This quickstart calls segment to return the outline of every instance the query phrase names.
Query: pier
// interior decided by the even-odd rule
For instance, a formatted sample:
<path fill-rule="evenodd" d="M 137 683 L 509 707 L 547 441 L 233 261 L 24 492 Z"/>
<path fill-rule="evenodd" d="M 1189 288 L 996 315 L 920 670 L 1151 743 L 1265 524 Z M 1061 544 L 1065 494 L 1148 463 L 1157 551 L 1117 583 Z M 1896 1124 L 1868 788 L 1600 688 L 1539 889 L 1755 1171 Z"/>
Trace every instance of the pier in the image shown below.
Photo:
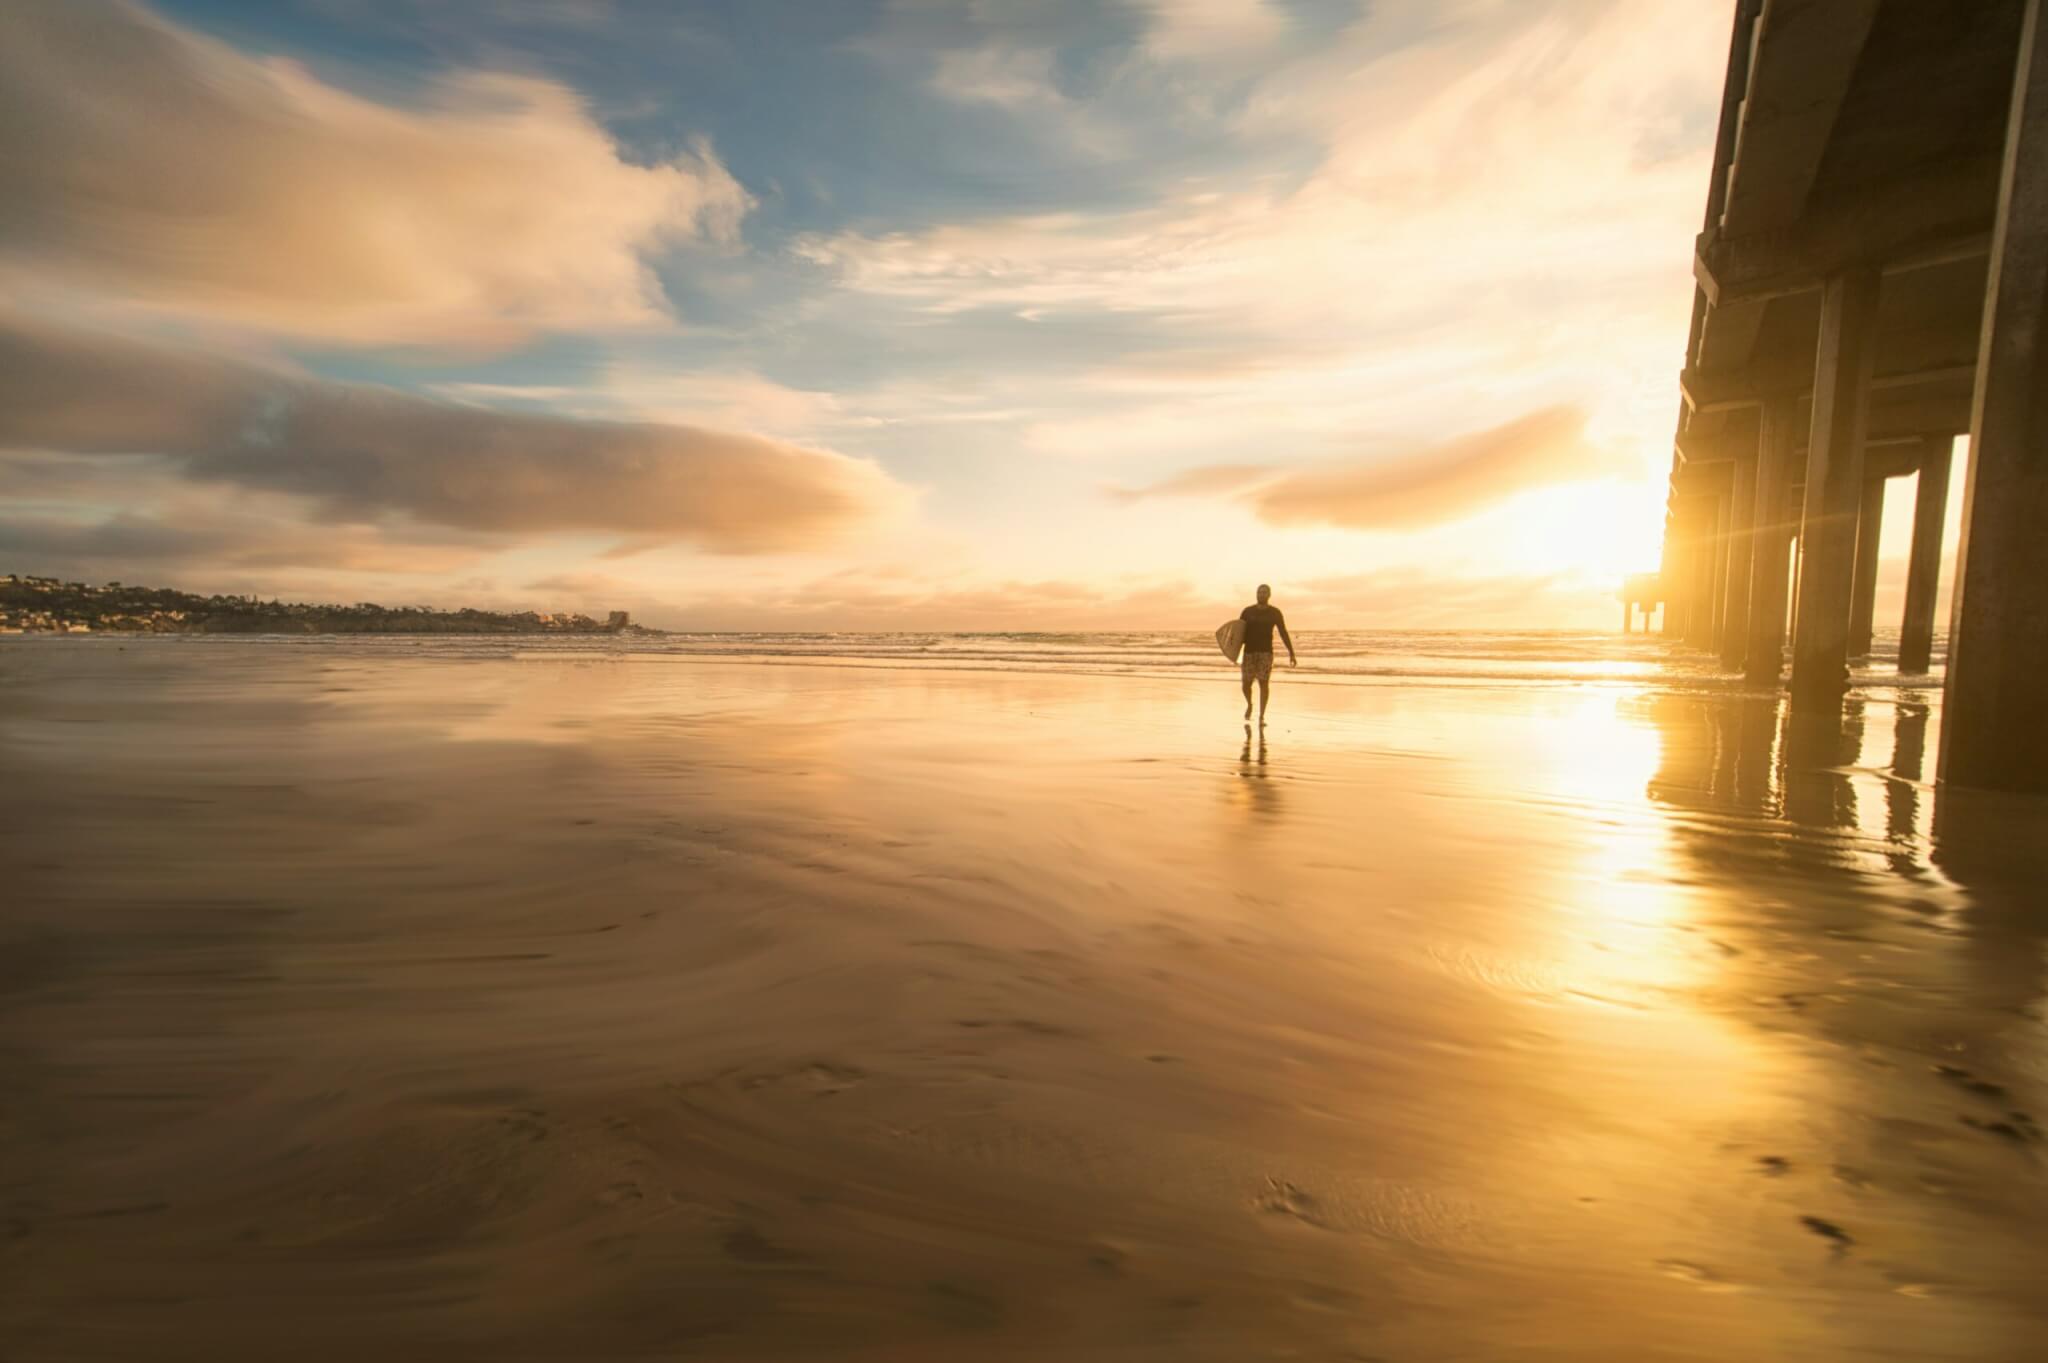
<path fill-rule="evenodd" d="M 1956 785 L 2048 792 L 2048 362 L 2048 35 L 2041 0 L 1738 0 L 1704 223 L 1695 252 L 1696 287 L 1670 481 L 1661 578 L 1666 636 L 1707 651 L 1760 687 L 1788 680 L 1794 720 L 1837 719 L 1853 660 L 1868 655 L 1876 626 L 1877 555 L 1887 480 L 1914 478 L 1913 525 L 1898 661 L 1900 673 L 1926 672 L 1936 631 L 1942 534 L 1958 437 L 1970 441 L 1949 629 L 1939 779 Z"/>

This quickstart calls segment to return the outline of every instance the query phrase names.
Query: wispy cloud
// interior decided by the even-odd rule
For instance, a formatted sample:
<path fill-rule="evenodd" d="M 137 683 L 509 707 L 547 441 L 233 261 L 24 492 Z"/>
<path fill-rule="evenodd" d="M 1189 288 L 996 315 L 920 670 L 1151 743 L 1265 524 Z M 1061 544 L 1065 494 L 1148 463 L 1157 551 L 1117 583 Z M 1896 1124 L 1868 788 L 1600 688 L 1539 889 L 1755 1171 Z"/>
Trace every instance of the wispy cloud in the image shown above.
<path fill-rule="evenodd" d="M 1391 623 L 1402 627 L 1460 629 L 1527 626 L 1532 620 L 1567 617 L 1585 602 L 1587 583 L 1569 574 L 1459 576 L 1412 566 L 1392 571 L 1322 577 L 1294 585 L 1287 598 L 1294 619 L 1321 621 Z"/>
<path fill-rule="evenodd" d="M 1190 582 L 1175 578 L 1136 583 L 1099 584 L 1062 579 L 1002 579 L 960 584 L 935 584 L 924 574 L 855 569 L 836 572 L 797 583 L 726 589 L 697 599 L 668 598 L 659 608 L 664 616 L 689 628 L 709 629 L 1004 630 L 1075 630 L 1177 627 L 1201 628 L 1220 607 Z M 592 599 L 618 599 L 601 580 L 578 583 Z M 566 589 L 570 582 L 545 584 Z"/>
<path fill-rule="evenodd" d="M 1286 19 L 1281 7 L 1270 0 L 1149 0 L 1153 24 L 1145 44 L 1153 55 L 1170 60 L 1212 60 L 1223 57 L 1244 57 L 1275 41 L 1285 31 Z"/>
<path fill-rule="evenodd" d="M 1226 118 L 1232 144 L 1315 147 L 1306 166 L 1276 154 L 1236 175 L 1189 177 L 1140 203 L 1053 207 L 1025 214 L 967 216 L 914 228 L 816 231 L 794 244 L 801 258 L 828 271 L 842 291 L 938 330 L 995 314 L 1065 322 L 1044 345 L 1091 323 L 1127 338 L 1113 363 L 1077 360 L 1065 391 L 1087 396 L 1086 408 L 1026 434 L 1031 449 L 1145 456 L 1277 443 L 1328 450 L 1359 427 L 1424 439 L 1452 413 L 1497 422 L 1544 403 L 1580 403 L 1602 431 L 1626 425 L 1651 462 L 1657 424 L 1669 425 L 1668 353 L 1689 299 L 1685 247 L 1698 223 L 1714 62 L 1698 58 L 1725 36 L 1713 6 L 1577 0 L 1557 4 L 1444 6 L 1389 0 L 1327 45 L 1261 65 Z M 1226 33 L 1220 15 L 1174 6 L 1155 32 Z M 1648 372 L 1665 386 L 1653 419 L 1628 404 Z M 1246 23 L 1271 19 L 1258 5 L 1224 5 Z"/>

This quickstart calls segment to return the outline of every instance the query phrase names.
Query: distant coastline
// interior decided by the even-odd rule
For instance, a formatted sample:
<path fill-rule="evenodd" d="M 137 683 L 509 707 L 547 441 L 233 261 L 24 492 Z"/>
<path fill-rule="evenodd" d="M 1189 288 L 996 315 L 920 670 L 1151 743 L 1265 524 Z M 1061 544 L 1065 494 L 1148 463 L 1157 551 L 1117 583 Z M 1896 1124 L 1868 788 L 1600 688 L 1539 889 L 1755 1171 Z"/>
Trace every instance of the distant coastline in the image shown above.
<path fill-rule="evenodd" d="M 633 624 L 627 611 L 611 611 L 604 621 L 574 613 L 500 612 L 467 608 L 444 610 L 413 606 L 319 604 L 265 600 L 251 596 L 203 596 L 170 589 L 110 582 L 99 585 L 28 575 L 0 575 L 0 634 L 219 634 L 645 634 L 654 632 Z"/>

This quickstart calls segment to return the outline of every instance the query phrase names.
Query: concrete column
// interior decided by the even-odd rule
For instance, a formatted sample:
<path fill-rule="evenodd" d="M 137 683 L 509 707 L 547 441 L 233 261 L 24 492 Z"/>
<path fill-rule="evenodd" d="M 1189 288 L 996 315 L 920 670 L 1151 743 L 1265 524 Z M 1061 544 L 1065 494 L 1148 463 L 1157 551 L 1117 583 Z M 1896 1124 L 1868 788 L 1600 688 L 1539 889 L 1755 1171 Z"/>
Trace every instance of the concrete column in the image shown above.
<path fill-rule="evenodd" d="M 1690 556 L 1687 568 L 1689 608 L 1685 640 L 1688 645 L 1702 649 L 1711 647 L 1715 620 L 1716 595 L 1714 542 L 1718 531 L 1718 497 L 1701 496 L 1695 499 L 1694 522 Z"/>
<path fill-rule="evenodd" d="M 1823 289 L 1801 533 L 1802 551 L 1791 691 L 1793 713 L 1813 716 L 1837 714 L 1846 689 L 1857 516 L 1863 491 L 1863 450 L 1879 288 L 1878 271 L 1865 266 L 1828 278 Z"/>
<path fill-rule="evenodd" d="M 2027 0 L 1991 252 L 1975 385 L 1961 543 L 1942 723 L 1941 778 L 1952 785 L 2048 793 L 2048 709 L 2041 704 L 2048 672 L 2048 463 L 2048 20 L 2042 0 Z"/>
<path fill-rule="evenodd" d="M 1708 603 L 1708 615 L 1701 645 L 1710 651 L 1718 649 L 1725 587 L 1724 553 L 1726 540 L 1727 498 L 1718 494 L 1710 499 L 1702 565 L 1705 576 L 1704 595 Z"/>
<path fill-rule="evenodd" d="M 1922 452 L 1918 474 L 1906 595 L 1901 630 L 1898 669 L 1901 673 L 1925 673 L 1930 664 L 1940 562 L 1940 552 L 1952 460 L 1952 436 L 1928 437 Z"/>
<path fill-rule="evenodd" d="M 1760 413 L 1753 516 L 1754 525 L 1748 612 L 1750 638 L 1745 649 L 1744 671 L 1750 682 L 1776 684 L 1782 667 L 1790 545 L 1789 473 L 1796 440 L 1796 397 L 1781 394 L 1766 400 Z"/>
<path fill-rule="evenodd" d="M 1683 642 L 1691 606 L 1690 575 L 1693 519 L 1690 499 L 1674 496 L 1670 504 L 1670 516 L 1667 528 L 1667 543 L 1661 581 L 1667 604 L 1663 632 L 1668 639 Z"/>
<path fill-rule="evenodd" d="M 1665 531 L 1658 572 L 1658 588 L 1664 602 L 1664 612 L 1659 631 L 1666 638 L 1677 638 L 1681 632 L 1682 591 L 1681 576 L 1683 536 L 1683 523 L 1680 514 L 1681 503 L 1673 492 L 1668 498 Z"/>
<path fill-rule="evenodd" d="M 1754 451 L 1736 454 L 1731 464 L 1731 483 L 1724 583 L 1720 657 L 1725 669 L 1742 670 L 1750 641 L 1748 619 L 1751 580 L 1755 553 L 1755 497 L 1757 457 Z"/>
<path fill-rule="evenodd" d="M 1878 567 L 1878 555 L 1885 495 L 1885 480 L 1880 477 L 1866 480 L 1858 515 L 1850 626 L 1849 651 L 1852 658 L 1866 658 L 1870 653 L 1874 638 L 1874 614 Z"/>

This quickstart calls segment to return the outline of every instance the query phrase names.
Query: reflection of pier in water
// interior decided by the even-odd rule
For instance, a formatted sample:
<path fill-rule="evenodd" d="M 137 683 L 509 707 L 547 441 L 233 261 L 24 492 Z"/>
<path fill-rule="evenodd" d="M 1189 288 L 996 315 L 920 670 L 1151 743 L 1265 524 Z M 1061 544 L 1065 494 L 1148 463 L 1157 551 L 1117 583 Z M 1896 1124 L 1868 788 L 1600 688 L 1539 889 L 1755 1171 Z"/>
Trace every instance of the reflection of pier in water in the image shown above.
<path fill-rule="evenodd" d="M 1952 1009 L 2006 1019 L 1995 1026 L 2038 1030 L 2044 1020 L 2034 1012 L 2048 984 L 2048 910 L 2038 891 L 2048 880 L 2048 850 L 2040 837 L 2040 805 L 2034 797 L 1931 784 L 1924 778 L 1927 753 L 1939 740 L 1940 714 L 1904 691 L 1895 696 L 1847 698 L 1841 723 L 1810 724 L 1778 696 L 1661 695 L 1644 699 L 1642 714 L 1659 731 L 1660 757 L 1647 794 L 1671 813 L 1672 844 L 1704 885 L 1754 898 L 1759 910 L 1748 926 L 1787 935 L 1755 942 L 1768 957 L 1782 954 L 1790 941 L 1820 952 L 1842 981 L 1865 981 L 1874 950 L 1896 951 L 1892 967 L 1927 991 L 1902 996 L 1916 1005 L 1894 1021 L 1910 1030 L 1940 1031 Z M 1715 930 L 1742 936 L 1741 922 Z"/>
<path fill-rule="evenodd" d="M 2048 152 L 2048 0 L 1738 0 L 1714 167 L 1695 267 L 1698 284 L 1684 370 L 1661 579 L 1665 631 L 1775 690 L 1791 634 L 1791 708 L 1826 723 L 1843 712 L 1850 659 L 1869 654 L 1875 632 L 1877 550 L 1886 479 L 1914 477 L 1916 491 L 1898 671 L 1923 674 L 1933 662 L 1943 521 L 1955 438 L 1971 438 L 1937 768 L 1946 783 L 2048 792 L 2048 718 L 2041 701 L 2048 652 Z M 1821 792 L 1787 789 L 1788 801 L 1812 814 Z"/>

